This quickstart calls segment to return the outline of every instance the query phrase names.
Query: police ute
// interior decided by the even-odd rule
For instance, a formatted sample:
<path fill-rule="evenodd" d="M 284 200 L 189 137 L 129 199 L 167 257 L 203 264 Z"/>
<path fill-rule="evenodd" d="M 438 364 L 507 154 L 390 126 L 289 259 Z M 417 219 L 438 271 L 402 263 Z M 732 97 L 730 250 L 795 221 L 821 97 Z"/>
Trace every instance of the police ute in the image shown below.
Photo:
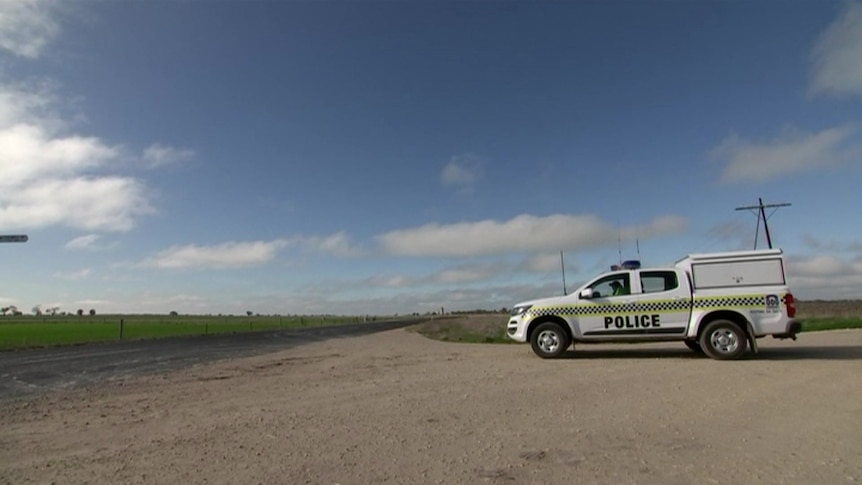
<path fill-rule="evenodd" d="M 802 323 L 796 319 L 795 301 L 787 285 L 783 252 L 779 249 L 689 254 L 669 268 L 641 268 L 639 261 L 628 261 L 593 279 L 569 295 L 523 302 L 513 306 L 507 328 L 507 336 L 516 342 L 530 342 L 534 352 L 543 359 L 562 356 L 573 343 L 681 341 L 692 350 L 715 359 L 729 360 L 742 358 L 748 348 L 757 353 L 756 339 L 767 336 L 796 339 Z"/>

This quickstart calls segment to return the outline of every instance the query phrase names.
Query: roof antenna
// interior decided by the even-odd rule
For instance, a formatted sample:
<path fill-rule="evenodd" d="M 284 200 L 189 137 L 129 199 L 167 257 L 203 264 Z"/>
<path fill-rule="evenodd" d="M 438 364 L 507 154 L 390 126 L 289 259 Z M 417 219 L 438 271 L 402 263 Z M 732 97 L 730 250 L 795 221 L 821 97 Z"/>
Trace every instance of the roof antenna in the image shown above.
<path fill-rule="evenodd" d="M 560 251 L 561 269 L 562 273 L 563 291 L 564 296 L 567 295 L 566 281 L 565 276 L 565 269 L 563 257 L 563 253 L 564 252 Z"/>
<path fill-rule="evenodd" d="M 619 260 L 619 264 L 622 265 L 621 245 L 621 229 L 618 228 L 618 250 Z"/>

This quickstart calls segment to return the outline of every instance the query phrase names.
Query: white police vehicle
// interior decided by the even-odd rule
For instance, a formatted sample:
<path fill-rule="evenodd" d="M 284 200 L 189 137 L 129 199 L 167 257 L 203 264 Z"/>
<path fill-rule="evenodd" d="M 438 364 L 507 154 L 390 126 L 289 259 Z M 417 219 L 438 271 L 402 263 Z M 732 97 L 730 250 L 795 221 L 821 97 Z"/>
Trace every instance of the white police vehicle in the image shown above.
<path fill-rule="evenodd" d="M 513 306 L 507 328 L 508 337 L 519 342 L 530 342 L 534 353 L 543 358 L 559 357 L 574 343 L 682 341 L 691 349 L 717 359 L 739 359 L 749 347 L 757 353 L 756 339 L 770 335 L 776 338 L 796 338 L 802 323 L 796 319 L 795 301 L 787 286 L 783 253 L 778 249 L 687 255 L 672 267 L 642 269 L 638 261 L 629 261 L 593 279 L 570 295 L 523 302 Z"/>

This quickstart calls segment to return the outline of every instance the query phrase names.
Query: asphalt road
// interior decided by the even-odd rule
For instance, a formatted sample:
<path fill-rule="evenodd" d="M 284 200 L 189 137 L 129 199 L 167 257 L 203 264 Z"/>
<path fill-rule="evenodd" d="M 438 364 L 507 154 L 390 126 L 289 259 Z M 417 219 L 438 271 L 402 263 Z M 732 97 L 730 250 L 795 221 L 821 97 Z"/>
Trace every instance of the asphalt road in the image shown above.
<path fill-rule="evenodd" d="M 0 399 L 10 398 L 52 389 L 72 388 L 99 382 L 161 372 L 213 361 L 247 356 L 282 350 L 312 342 L 336 338 L 358 336 L 407 326 L 419 322 L 416 318 L 391 321 L 259 332 L 116 342 L 18 351 L 0 352 Z"/>

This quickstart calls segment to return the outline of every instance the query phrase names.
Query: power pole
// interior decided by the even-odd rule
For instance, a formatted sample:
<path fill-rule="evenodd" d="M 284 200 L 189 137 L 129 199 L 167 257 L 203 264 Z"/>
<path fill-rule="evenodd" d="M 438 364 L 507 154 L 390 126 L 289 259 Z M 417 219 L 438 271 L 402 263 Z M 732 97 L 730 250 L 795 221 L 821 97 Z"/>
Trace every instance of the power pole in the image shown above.
<path fill-rule="evenodd" d="M 759 226 L 761 219 L 763 223 L 769 249 L 772 249 L 772 241 L 768 226 L 767 220 L 778 208 L 790 206 L 790 203 L 764 204 L 761 197 L 758 200 L 758 205 L 750 206 L 738 207 L 734 210 L 740 211 L 741 210 L 757 210 L 758 224 L 756 231 L 754 249 L 757 249 L 757 238 L 759 231 Z M 765 210 L 765 209 L 769 208 L 773 209 L 769 216 L 767 216 Z"/>

